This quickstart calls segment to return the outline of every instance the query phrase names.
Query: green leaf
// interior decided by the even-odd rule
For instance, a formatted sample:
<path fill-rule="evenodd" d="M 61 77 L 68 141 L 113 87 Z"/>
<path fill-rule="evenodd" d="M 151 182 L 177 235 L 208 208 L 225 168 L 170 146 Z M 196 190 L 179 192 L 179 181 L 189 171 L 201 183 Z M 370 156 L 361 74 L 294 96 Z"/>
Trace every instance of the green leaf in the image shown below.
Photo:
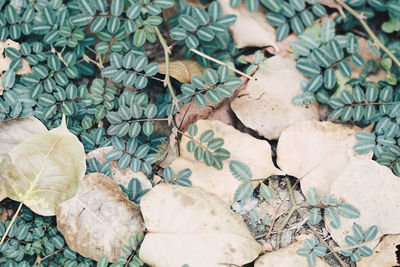
<path fill-rule="evenodd" d="M 137 30 L 134 34 L 134 41 L 133 41 L 135 46 L 138 47 L 139 47 L 143 46 L 146 41 L 146 35 L 144 30 L 142 29 Z"/>
<path fill-rule="evenodd" d="M 179 25 L 183 27 L 185 29 L 191 32 L 194 32 L 197 28 L 199 25 L 197 21 L 193 18 L 187 15 L 180 15 L 178 21 L 179 21 Z"/>
<path fill-rule="evenodd" d="M 364 232 L 365 239 L 364 237 L 365 242 L 368 242 L 374 240 L 378 232 L 378 230 L 377 226 L 374 225 L 370 227 Z"/>
<path fill-rule="evenodd" d="M 247 7 L 250 12 L 254 12 L 257 11 L 259 4 L 259 0 L 245 0 L 245 3 Z"/>
<path fill-rule="evenodd" d="M 274 192 L 273 188 L 270 187 L 265 185 L 264 183 L 261 183 L 260 188 L 260 193 L 262 197 L 263 195 L 264 199 L 270 199 L 274 197 Z"/>
<path fill-rule="evenodd" d="M 188 135 L 192 137 L 196 136 L 198 132 L 198 127 L 193 123 L 189 125 L 188 130 Z"/>
<path fill-rule="evenodd" d="M 296 62 L 296 68 L 303 74 L 308 77 L 312 77 L 315 75 L 316 75 L 320 74 L 321 70 L 321 68 L 316 64 L 313 61 L 305 59 L 301 59 Z"/>
<path fill-rule="evenodd" d="M 341 71 L 342 74 L 346 77 L 350 77 L 352 72 L 352 70 L 350 64 L 346 61 L 341 61 L 338 66 L 340 71 Z"/>
<path fill-rule="evenodd" d="M 324 22 L 321 29 L 321 40 L 326 43 L 330 41 L 334 38 L 335 34 L 335 27 L 334 23 L 332 19 L 329 18 L 324 21 Z"/>
<path fill-rule="evenodd" d="M 357 52 L 358 47 L 358 43 L 357 39 L 354 35 L 350 35 L 348 40 L 346 48 L 348 53 L 352 54 Z"/>
<path fill-rule="evenodd" d="M 252 174 L 250 169 L 247 165 L 242 162 L 235 160 L 233 160 L 229 162 L 229 169 L 232 175 L 237 179 L 241 181 L 246 181 L 251 179 L 252 178 Z"/>
<path fill-rule="evenodd" d="M 373 102 L 377 100 L 378 98 L 379 93 L 378 88 L 374 85 L 369 85 L 368 87 L 367 85 L 366 97 L 369 102 Z"/>
<path fill-rule="evenodd" d="M 345 203 L 341 203 L 338 207 L 337 209 L 339 214 L 347 218 L 359 218 L 360 214 L 360 211 L 355 207 L 349 204 Z"/>
<path fill-rule="evenodd" d="M 199 146 L 194 150 L 194 155 L 195 159 L 199 161 L 203 159 L 204 155 L 204 151 L 203 147 Z"/>
<path fill-rule="evenodd" d="M 214 138 L 210 140 L 207 144 L 208 149 L 210 149 L 214 151 L 220 148 L 224 145 L 224 140 L 221 138 Z"/>
<path fill-rule="evenodd" d="M 290 25 L 294 33 L 298 35 L 304 32 L 304 26 L 300 18 L 298 17 L 293 17 L 290 21 Z"/>
<path fill-rule="evenodd" d="M 375 147 L 375 143 L 371 143 L 362 142 L 355 144 L 353 147 L 354 151 L 358 153 L 359 154 L 366 154 L 372 151 Z"/>
<path fill-rule="evenodd" d="M 199 6 L 193 6 L 192 13 L 194 18 L 199 24 L 200 25 L 205 25 L 209 22 L 210 18 L 206 11 L 201 7 Z"/>
<path fill-rule="evenodd" d="M 236 190 L 234 196 L 234 201 L 243 201 L 249 198 L 253 193 L 254 189 L 254 185 L 250 182 L 245 182 L 241 184 L 240 184 Z"/>
<path fill-rule="evenodd" d="M 205 143 L 211 140 L 214 136 L 214 131 L 210 129 L 205 131 L 200 135 L 200 142 Z"/>
<path fill-rule="evenodd" d="M 141 11 L 141 7 L 136 3 L 132 3 L 128 10 L 127 9 L 126 16 L 130 19 L 135 19 L 140 15 Z"/>
<path fill-rule="evenodd" d="M 281 9 L 281 4 L 280 0 L 261 0 L 261 3 L 266 7 L 273 12 L 279 12 Z"/>
<path fill-rule="evenodd" d="M 336 84 L 336 76 L 334 71 L 331 67 L 324 72 L 324 85 L 326 89 L 333 89 Z"/>
<path fill-rule="evenodd" d="M 111 7 L 111 14 L 116 17 L 117 17 L 121 15 L 124 8 L 124 1 L 122 0 L 112 0 Z"/>
<path fill-rule="evenodd" d="M 286 23 L 286 18 L 282 15 L 278 13 L 272 12 L 268 12 L 266 16 L 266 20 L 271 24 L 274 26 L 279 26 L 285 23 Z"/>
<path fill-rule="evenodd" d="M 1 83 L 2 87 L 8 89 L 13 87 L 15 82 L 15 74 L 14 70 L 10 69 L 4 72 L 1 78 Z"/>
<path fill-rule="evenodd" d="M 312 208 L 310 211 L 310 217 L 309 219 L 310 223 L 315 225 L 319 223 L 320 222 L 322 218 L 321 213 L 321 209 L 319 208 Z"/>
<path fill-rule="evenodd" d="M 288 36 L 290 28 L 289 27 L 288 23 L 283 23 L 285 24 L 281 24 L 276 30 L 276 40 L 278 41 L 282 41 Z"/>

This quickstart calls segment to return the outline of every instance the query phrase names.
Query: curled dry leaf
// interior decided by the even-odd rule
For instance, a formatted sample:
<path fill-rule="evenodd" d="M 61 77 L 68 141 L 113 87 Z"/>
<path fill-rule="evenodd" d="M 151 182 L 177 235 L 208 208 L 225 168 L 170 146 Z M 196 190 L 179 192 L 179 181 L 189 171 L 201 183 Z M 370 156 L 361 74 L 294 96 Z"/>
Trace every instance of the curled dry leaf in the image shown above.
<path fill-rule="evenodd" d="M 258 258 L 255 262 L 254 267 L 268 267 L 285 266 L 307 267 L 309 266 L 305 257 L 300 256 L 295 252 L 299 249 L 304 247 L 304 243 L 303 241 L 307 238 L 312 237 L 304 235 L 296 237 L 297 241 L 284 248 L 279 249 L 270 253 L 266 253 L 266 254 Z M 315 267 L 328 267 L 330 266 L 323 258 L 317 257 Z"/>
<path fill-rule="evenodd" d="M 145 174 L 141 171 L 135 173 L 128 167 L 122 170 L 118 166 L 118 161 L 113 161 L 110 163 L 111 177 L 118 184 L 127 187 L 131 179 L 136 178 L 139 180 L 143 189 L 148 189 L 152 188 L 151 183 Z M 86 159 L 95 158 L 102 164 L 107 161 L 105 157 L 106 154 L 114 148 L 111 145 L 106 147 L 99 148 L 90 152 L 86 155 Z"/>
<path fill-rule="evenodd" d="M 264 248 L 252 236 L 240 216 L 232 211 L 226 203 L 216 196 L 197 187 L 184 187 L 173 185 L 162 184 L 156 186 L 141 199 L 141 209 L 146 227 L 148 231 L 141 246 L 140 253 L 141 260 L 152 266 L 175 267 L 187 264 L 191 267 L 209 267 L 220 266 L 224 263 L 241 266 L 254 260 Z"/>
<path fill-rule="evenodd" d="M 3 158 L 0 167 L 0 175 L 8 197 L 12 199 L 23 203 L 36 213 L 45 216 L 50 216 L 55 215 L 55 209 L 59 203 L 71 197 L 75 194 L 79 184 L 86 171 L 85 155 L 83 146 L 75 135 L 67 129 L 64 118 L 60 126 L 52 130 L 35 134 L 12 148 L 9 153 L 10 159 Z"/>
<path fill-rule="evenodd" d="M 301 188 L 304 195 L 311 187 L 315 187 L 319 193 L 328 193 L 330 189 L 330 185 L 347 165 L 350 159 L 355 157 L 364 158 L 371 158 L 372 154 L 361 155 L 354 152 L 353 147 L 357 142 L 354 136 L 356 130 L 347 125 L 337 124 L 328 121 L 322 122 L 313 120 L 296 123 L 282 133 L 277 146 L 277 164 L 286 173 L 301 179 Z"/>
<path fill-rule="evenodd" d="M 299 106 L 292 103 L 291 99 L 297 95 L 303 93 L 300 87 L 300 83 L 305 77 L 297 70 L 293 59 L 279 56 L 275 56 L 264 61 L 263 66 L 255 74 L 253 80 L 249 81 L 245 90 L 241 91 L 238 97 L 234 99 L 231 105 L 232 109 L 237 116 L 247 127 L 252 129 L 268 139 L 277 139 L 285 129 L 296 122 L 313 119 L 318 119 L 318 113 L 317 104 L 303 106 Z"/>
<path fill-rule="evenodd" d="M 400 256 L 397 255 L 399 250 L 398 245 L 399 247 L 400 241 L 400 235 L 389 235 L 384 237 L 383 237 L 379 244 L 374 250 L 374 254 L 369 257 L 362 257 L 360 262 L 357 263 L 357 267 L 373 267 L 377 266 L 384 267 L 389 267 L 398 266 L 400 262 Z"/>
<path fill-rule="evenodd" d="M 121 188 L 109 177 L 100 173 L 92 173 L 85 176 L 82 181 L 75 196 L 61 203 L 57 208 L 57 228 L 63 235 L 69 247 L 73 250 L 86 257 L 96 260 L 103 255 L 107 256 L 109 261 L 114 262 L 121 253 L 121 247 L 127 243 L 129 236 L 144 230 L 144 223 L 138 206 L 129 200 L 126 194 L 122 192 Z"/>
<path fill-rule="evenodd" d="M 4 53 L 5 49 L 10 47 L 19 50 L 20 46 L 20 44 L 10 39 L 8 39 L 4 41 L 0 41 L 0 82 L 1 80 L 1 76 L 3 72 L 9 69 L 9 66 L 12 60 L 6 56 L 5 55 Z M 22 65 L 20 69 L 14 74 L 19 75 L 25 74 L 33 72 L 32 71 L 29 64 L 26 60 L 27 59 L 22 59 Z M 1 85 L 1 81 L 0 84 L 0 95 L 4 94 L 3 93 L 4 88 Z"/>
<path fill-rule="evenodd" d="M 350 219 L 341 217 L 340 227 L 338 229 L 328 228 L 333 239 L 342 247 L 348 246 L 344 240 L 346 235 L 353 235 L 352 230 L 353 223 L 359 224 L 364 231 L 370 226 L 375 225 L 378 227 L 378 234 L 376 239 L 367 244 L 371 248 L 375 247 L 382 235 L 387 234 L 400 234 L 400 207 L 399 203 L 400 179 L 392 173 L 390 169 L 377 163 L 376 161 L 359 159 L 354 158 L 346 168 L 340 173 L 332 184 L 330 193 L 335 195 L 343 199 L 348 203 L 358 208 L 361 214 L 359 218 L 355 219 Z M 329 227 L 329 223 L 324 224 Z"/>
<path fill-rule="evenodd" d="M 0 157 L 7 157 L 10 150 L 19 143 L 37 133 L 47 132 L 47 129 L 40 120 L 32 116 L 27 117 L 0 121 L 0 142 L 1 148 L 0 153 Z"/>
<path fill-rule="evenodd" d="M 229 14 L 233 14 L 237 16 L 236 22 L 231 26 L 229 28 L 232 32 L 234 42 L 235 42 L 238 49 L 250 46 L 262 47 L 275 45 L 275 29 L 271 25 L 266 22 L 265 17 L 265 13 L 259 11 L 253 12 L 249 12 L 244 2 L 242 2 L 237 8 L 231 8 L 229 0 L 218 0 L 222 7 L 223 12 L 225 15 Z"/>
<path fill-rule="evenodd" d="M 249 166 L 254 178 L 266 178 L 272 175 L 283 174 L 280 170 L 275 167 L 272 161 L 271 152 L 271 147 L 267 141 L 257 139 L 247 134 L 242 133 L 230 126 L 215 120 L 200 120 L 196 122 L 199 134 L 210 129 L 214 131 L 216 137 L 224 138 L 224 148 L 230 152 L 230 156 L 229 160 L 237 160 L 242 162 Z M 193 185 L 201 187 L 207 191 L 215 194 L 227 202 L 233 204 L 234 194 L 237 188 L 242 183 L 234 177 L 229 170 L 228 161 L 223 162 L 223 170 L 218 170 L 212 167 L 207 167 L 204 162 L 195 160 L 193 153 L 189 153 L 186 149 L 187 143 L 190 139 L 183 136 L 180 144 L 180 148 L 181 155 L 169 166 L 176 172 L 185 168 L 189 168 L 193 171 L 190 179 Z M 256 186 L 260 182 L 254 182 Z M 194 138 L 198 139 L 198 136 Z"/>
<path fill-rule="evenodd" d="M 171 61 L 170 64 L 170 76 L 182 83 L 190 83 L 191 81 L 192 76 L 198 75 L 203 76 L 203 72 L 204 68 L 199 64 L 197 60 L 191 59 L 184 59 L 182 60 Z M 166 68 L 166 64 L 164 63 L 160 63 L 159 65 L 159 69 L 158 73 L 165 74 Z"/>

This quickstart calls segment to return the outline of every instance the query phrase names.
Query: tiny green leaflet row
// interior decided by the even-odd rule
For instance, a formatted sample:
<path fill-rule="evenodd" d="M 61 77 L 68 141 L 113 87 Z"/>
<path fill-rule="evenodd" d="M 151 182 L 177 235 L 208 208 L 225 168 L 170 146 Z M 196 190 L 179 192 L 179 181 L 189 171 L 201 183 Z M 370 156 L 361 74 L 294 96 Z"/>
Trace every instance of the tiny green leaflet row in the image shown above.
<path fill-rule="evenodd" d="M 178 98 L 185 103 L 189 101 L 193 98 L 195 103 L 200 106 L 203 106 L 207 104 L 207 99 L 212 103 L 216 104 L 221 102 L 224 98 L 231 97 L 233 93 L 242 83 L 241 79 L 230 75 L 229 69 L 225 66 L 219 66 L 217 70 L 206 68 L 203 73 L 204 78 L 200 76 L 196 75 L 191 78 L 191 83 L 186 83 L 182 84 L 180 88 L 182 93 Z"/>
<path fill-rule="evenodd" d="M 203 8 L 199 6 L 188 7 L 185 14 L 180 15 L 178 19 L 178 25 L 171 29 L 170 34 L 173 39 L 184 43 L 187 48 L 196 48 L 205 45 L 209 42 L 213 41 L 216 36 L 227 34 L 227 27 L 235 23 L 236 19 L 236 15 L 229 14 L 223 16 L 220 4 L 216 1 L 212 1 L 208 8 L 208 12 Z"/>
<path fill-rule="evenodd" d="M 345 237 L 346 243 L 353 249 L 348 249 L 344 248 L 339 252 L 344 256 L 349 257 L 354 262 L 359 262 L 362 256 L 367 257 L 371 256 L 373 252 L 370 248 L 362 244 L 369 242 L 375 239 L 378 232 L 378 228 L 375 225 L 370 227 L 364 232 L 359 224 L 354 223 L 352 229 L 355 236 L 348 235 Z M 312 267 L 316 265 L 316 257 L 324 257 L 327 251 L 327 247 L 321 243 L 317 238 L 313 236 L 312 238 L 304 240 L 305 247 L 297 250 L 296 253 L 297 255 L 306 257 L 308 265 Z"/>
<path fill-rule="evenodd" d="M 340 216 L 347 218 L 359 218 L 360 214 L 359 210 L 355 207 L 350 204 L 341 202 L 334 196 L 326 193 L 320 194 L 318 192 L 315 188 L 310 188 L 306 195 L 307 202 L 311 205 L 310 216 L 309 220 L 311 224 L 317 225 L 322 219 L 322 211 L 324 211 L 326 217 L 331 218 L 330 226 L 336 229 L 340 227 Z"/>

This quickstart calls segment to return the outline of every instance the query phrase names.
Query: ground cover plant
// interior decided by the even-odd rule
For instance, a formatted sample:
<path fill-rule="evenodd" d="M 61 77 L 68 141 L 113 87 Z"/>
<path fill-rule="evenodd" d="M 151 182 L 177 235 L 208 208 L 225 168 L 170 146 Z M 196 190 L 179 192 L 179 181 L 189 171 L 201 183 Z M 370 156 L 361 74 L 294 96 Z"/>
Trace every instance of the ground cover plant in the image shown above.
<path fill-rule="evenodd" d="M 400 212 L 398 202 L 400 180 L 400 0 L 392 0 L 237 0 L 190 1 L 179 0 L 0 0 L 0 266 L 355 266 L 373 266 L 385 255 L 386 266 L 400 265 L 395 249 L 400 240 Z"/>

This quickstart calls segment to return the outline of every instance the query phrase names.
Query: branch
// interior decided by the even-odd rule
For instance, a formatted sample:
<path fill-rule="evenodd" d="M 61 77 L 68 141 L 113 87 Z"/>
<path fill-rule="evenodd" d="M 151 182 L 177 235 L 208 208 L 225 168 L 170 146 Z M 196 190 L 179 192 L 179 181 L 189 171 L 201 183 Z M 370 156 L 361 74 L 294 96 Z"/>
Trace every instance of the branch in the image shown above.
<path fill-rule="evenodd" d="M 334 0 L 345 9 L 352 15 L 357 18 L 368 34 L 373 41 L 396 63 L 396 64 L 400 69 L 400 61 L 394 55 L 379 39 L 368 25 L 365 20 L 363 16 L 357 12 L 352 8 L 346 4 L 343 0 Z"/>
<path fill-rule="evenodd" d="M 225 63 L 219 60 L 209 56 L 193 48 L 192 48 L 189 50 L 196 54 L 205 58 L 221 65 L 227 66 L 229 69 L 239 74 L 240 75 L 245 77 L 250 80 L 254 79 L 253 77 L 236 69 Z"/>

